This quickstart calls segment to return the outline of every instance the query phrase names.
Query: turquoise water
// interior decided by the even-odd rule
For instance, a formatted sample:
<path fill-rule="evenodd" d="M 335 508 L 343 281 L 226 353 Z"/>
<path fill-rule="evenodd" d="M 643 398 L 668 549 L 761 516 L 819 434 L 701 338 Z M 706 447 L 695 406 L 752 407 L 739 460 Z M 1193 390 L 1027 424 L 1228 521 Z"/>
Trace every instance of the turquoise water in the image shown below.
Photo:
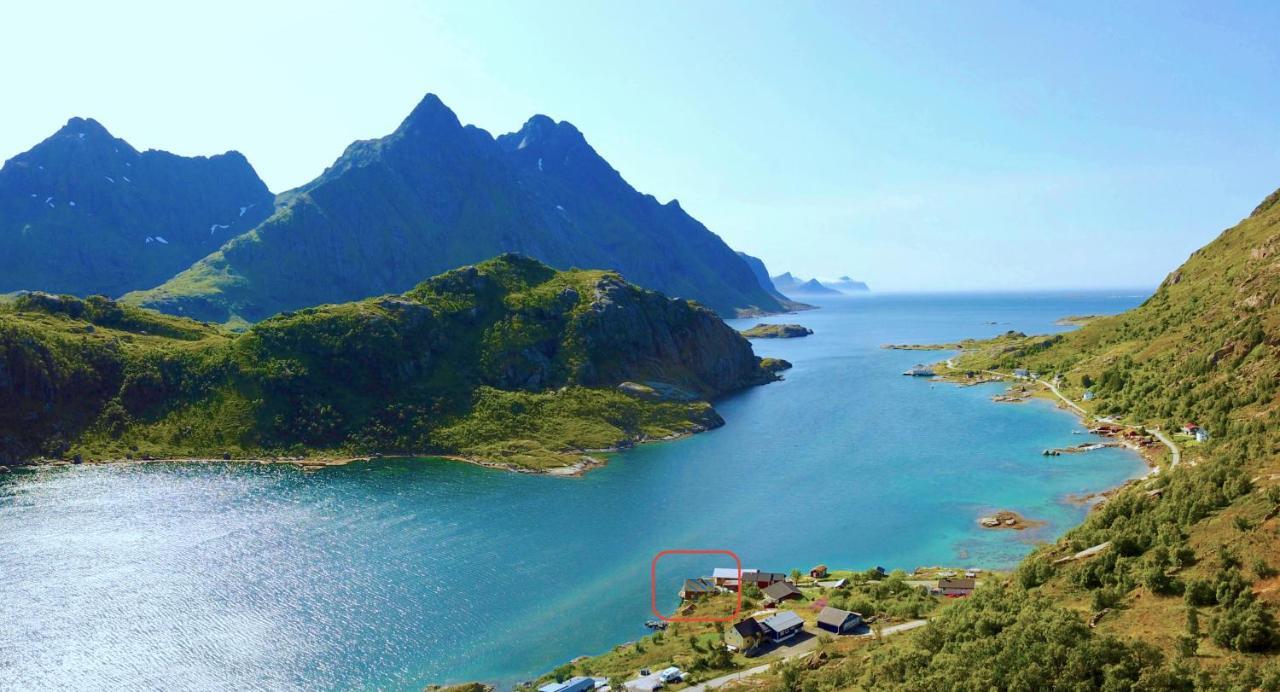
<path fill-rule="evenodd" d="M 817 331 L 809 338 L 756 342 L 756 352 L 793 361 L 785 381 L 754 389 L 716 404 L 728 425 L 689 439 L 640 447 L 580 479 L 527 476 L 434 460 L 385 461 L 306 473 L 290 468 L 234 465 L 124 465 L 23 470 L 0 479 L 0 687 L 15 689 L 157 687 L 172 689 L 419 688 L 426 683 L 472 679 L 509 683 L 642 635 L 650 610 L 650 561 L 665 549 L 728 549 L 740 555 L 745 566 L 785 572 L 820 562 L 839 567 L 950 565 L 1012 566 L 1036 541 L 1051 539 L 1082 519 L 1084 510 L 1064 500 L 1068 494 L 1100 490 L 1145 472 L 1137 456 L 1117 448 L 1046 460 L 1041 449 L 1081 442 L 1075 418 L 1045 402 L 991 404 L 999 385 L 962 388 L 899 375 L 919 359 L 945 356 L 878 349 L 881 343 L 942 341 L 1007 331 L 1048 332 L 1063 315 L 1122 311 L 1140 301 L 1139 295 L 1038 294 L 1034 295 L 873 296 L 825 300 L 821 309 L 769 320 L 801 322 Z M 1026 533 L 982 531 L 974 521 L 985 511 L 1008 508 L 1048 523 Z M 664 558 L 659 564 L 659 606 L 670 610 L 685 561 Z"/>

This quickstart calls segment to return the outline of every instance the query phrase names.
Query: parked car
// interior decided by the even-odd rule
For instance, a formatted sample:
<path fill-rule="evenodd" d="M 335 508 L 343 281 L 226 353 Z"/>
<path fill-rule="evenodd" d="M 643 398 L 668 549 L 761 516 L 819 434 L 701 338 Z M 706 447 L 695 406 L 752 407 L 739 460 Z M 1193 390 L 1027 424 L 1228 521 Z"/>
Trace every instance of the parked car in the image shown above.
<path fill-rule="evenodd" d="M 678 682 L 682 680 L 683 674 L 679 668 L 672 666 L 665 669 L 659 673 L 659 678 L 662 682 L 667 683 Z"/>

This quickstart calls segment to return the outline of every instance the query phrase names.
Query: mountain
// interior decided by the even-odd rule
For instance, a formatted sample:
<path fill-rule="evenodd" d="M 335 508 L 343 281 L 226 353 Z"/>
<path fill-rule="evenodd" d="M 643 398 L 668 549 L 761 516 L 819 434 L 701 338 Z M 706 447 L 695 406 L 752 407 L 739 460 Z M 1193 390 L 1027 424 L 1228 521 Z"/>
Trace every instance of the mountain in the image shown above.
<path fill-rule="evenodd" d="M 824 285 L 816 279 L 803 279 L 793 276 L 789 271 L 780 275 L 774 276 L 771 280 L 778 290 L 790 295 L 832 295 L 839 294 L 839 292 Z"/>
<path fill-rule="evenodd" d="M 800 284 L 791 290 L 800 295 L 833 295 L 841 293 L 834 289 L 828 287 L 821 283 L 816 279 L 811 279 Z"/>
<path fill-rule="evenodd" d="M 81 295 L 98 294 L 113 296 L 156 285 L 217 248 L 228 239 L 253 228 L 272 212 L 273 196 L 244 157 L 236 151 L 210 157 L 185 157 L 154 150 L 140 152 L 92 119 L 73 118 L 57 132 L 33 148 L 6 161 L 0 172 L 0 291 L 41 290 Z"/>
<path fill-rule="evenodd" d="M 764 262 L 760 259 L 740 251 L 736 253 L 746 262 L 756 277 L 761 286 L 787 310 L 801 310 L 812 309 L 813 306 L 793 300 L 784 295 L 775 287 Z"/>
<path fill-rule="evenodd" d="M 847 275 L 834 280 L 824 281 L 824 285 L 845 293 L 853 293 L 869 291 L 869 287 L 865 282 L 853 280 Z"/>
<path fill-rule="evenodd" d="M 1039 546 L 1009 579 L 989 579 L 973 596 L 940 610 L 919 636 L 886 638 L 885 647 L 830 654 L 834 664 L 786 676 L 786 687 L 800 689 L 1270 689 L 1280 677 L 1280 473 L 1276 467 L 1280 441 L 1280 194 L 1277 190 L 1241 222 L 1189 256 L 1142 305 L 1123 314 L 1092 320 L 1075 331 L 1045 336 L 1005 335 L 956 358 L 958 372 L 1021 367 L 1060 377 L 1058 390 L 1077 405 L 1143 430 L 1158 429 L 1180 447 L 1180 463 L 1166 454 L 1158 471 L 1103 497 L 1083 523 L 1055 542 Z M 1209 433 L 1203 441 L 1179 431 L 1192 422 Z"/>
<path fill-rule="evenodd" d="M 636 191 L 591 147 L 574 125 L 535 115 L 517 132 L 495 138 L 483 130 L 463 124 L 436 96 L 428 94 L 392 135 L 351 144 L 338 160 L 314 181 L 281 195 L 276 213 L 252 232 L 234 239 L 159 287 L 127 296 L 129 302 L 221 323 L 261 320 L 279 311 L 408 290 L 421 277 L 506 252 L 519 252 L 561 268 L 579 267 L 617 270 L 631 282 L 675 296 L 694 299 L 721 314 L 781 311 L 780 303 L 760 286 L 748 266 L 726 244 L 673 201 L 665 204 Z"/>
<path fill-rule="evenodd" d="M 557 271 L 528 258 L 510 255 L 437 275 L 404 294 L 284 313 L 255 325 L 244 334 L 95 297 L 89 299 L 29 293 L 0 308 L 0 461 L 12 463 L 36 456 L 111 458 L 141 455 L 168 458 L 449 453 L 517 468 L 540 469 L 577 463 L 586 451 L 703 430 L 723 423 L 707 400 L 748 386 L 773 381 L 785 362 L 755 357 L 748 342 L 705 307 L 632 286 L 610 271 Z"/>

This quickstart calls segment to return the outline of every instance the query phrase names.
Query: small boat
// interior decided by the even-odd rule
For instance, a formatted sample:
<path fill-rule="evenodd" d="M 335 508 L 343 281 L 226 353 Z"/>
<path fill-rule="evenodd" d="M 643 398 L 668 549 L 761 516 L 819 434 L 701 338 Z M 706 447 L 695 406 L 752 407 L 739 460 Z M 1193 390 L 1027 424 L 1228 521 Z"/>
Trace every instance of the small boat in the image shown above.
<path fill-rule="evenodd" d="M 659 620 L 652 620 L 652 619 L 645 622 L 645 626 L 651 629 L 658 630 L 663 630 L 667 629 L 669 623 L 665 621 Z"/>

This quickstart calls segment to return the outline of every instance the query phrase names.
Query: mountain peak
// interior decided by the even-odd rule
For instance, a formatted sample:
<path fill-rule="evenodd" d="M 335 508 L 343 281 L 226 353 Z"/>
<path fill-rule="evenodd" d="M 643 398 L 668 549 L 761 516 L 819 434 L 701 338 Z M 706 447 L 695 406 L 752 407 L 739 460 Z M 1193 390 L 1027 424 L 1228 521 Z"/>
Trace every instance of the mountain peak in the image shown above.
<path fill-rule="evenodd" d="M 499 140 L 508 149 L 525 149 L 530 147 L 552 148 L 550 149 L 566 148 L 585 143 L 585 137 L 575 126 L 567 121 L 556 121 L 551 117 L 541 114 L 537 114 L 528 119 L 519 131 L 501 136 Z"/>
<path fill-rule="evenodd" d="M 71 117 L 66 124 L 56 132 L 54 136 L 75 136 L 79 138 L 91 137 L 98 138 L 114 139 L 106 128 L 93 118 Z"/>
<path fill-rule="evenodd" d="M 461 129 L 462 125 L 454 112 L 447 106 L 434 93 L 427 93 L 404 120 L 399 129 L 403 131 L 430 131 L 444 129 Z"/>

